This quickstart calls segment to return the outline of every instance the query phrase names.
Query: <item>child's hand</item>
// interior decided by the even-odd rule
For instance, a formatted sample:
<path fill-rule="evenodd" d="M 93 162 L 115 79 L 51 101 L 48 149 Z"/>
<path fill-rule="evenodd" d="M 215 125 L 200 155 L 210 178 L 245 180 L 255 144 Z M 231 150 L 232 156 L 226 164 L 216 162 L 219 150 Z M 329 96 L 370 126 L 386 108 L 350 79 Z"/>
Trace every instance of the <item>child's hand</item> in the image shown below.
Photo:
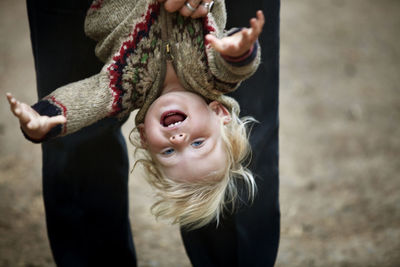
<path fill-rule="evenodd" d="M 36 111 L 26 104 L 18 101 L 9 93 L 6 94 L 12 112 L 19 120 L 22 130 L 31 138 L 35 140 L 40 140 L 55 126 L 66 122 L 66 118 L 61 115 L 52 117 L 44 116 L 39 115 Z"/>
<path fill-rule="evenodd" d="M 230 36 L 219 39 L 212 35 L 208 34 L 206 37 L 207 41 L 209 41 L 212 47 L 221 54 L 226 56 L 233 57 L 239 57 L 243 55 L 251 49 L 261 32 L 264 24 L 265 20 L 263 13 L 260 9 L 257 13 L 257 18 L 252 18 L 250 21 L 251 28 L 245 28 L 238 32 Z"/>

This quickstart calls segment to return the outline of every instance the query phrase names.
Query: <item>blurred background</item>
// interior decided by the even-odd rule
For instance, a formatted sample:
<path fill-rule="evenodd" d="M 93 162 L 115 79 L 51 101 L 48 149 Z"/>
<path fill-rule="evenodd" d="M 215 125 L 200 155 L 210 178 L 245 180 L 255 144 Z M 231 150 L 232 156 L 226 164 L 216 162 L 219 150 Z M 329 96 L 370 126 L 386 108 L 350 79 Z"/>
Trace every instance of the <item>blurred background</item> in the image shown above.
<path fill-rule="evenodd" d="M 280 195 L 282 219 L 281 240 L 276 266 L 400 266 L 400 53 L 400 0 L 373 0 L 283 0 L 281 12 L 280 163 Z M 4 94 L 9 90 L 25 102 L 32 103 L 36 100 L 35 79 L 25 1 L 0 0 L 0 238 L 0 267 L 13 266 L 55 266 L 51 256 L 46 233 L 43 203 L 41 193 L 41 147 L 23 140 L 17 121 L 11 116 Z M 150 213 L 151 191 L 143 180 L 132 175 L 130 180 L 132 228 L 140 266 L 190 266 L 179 236 L 178 228 L 154 220 Z M 132 119 L 124 127 L 125 136 L 130 132 Z"/>

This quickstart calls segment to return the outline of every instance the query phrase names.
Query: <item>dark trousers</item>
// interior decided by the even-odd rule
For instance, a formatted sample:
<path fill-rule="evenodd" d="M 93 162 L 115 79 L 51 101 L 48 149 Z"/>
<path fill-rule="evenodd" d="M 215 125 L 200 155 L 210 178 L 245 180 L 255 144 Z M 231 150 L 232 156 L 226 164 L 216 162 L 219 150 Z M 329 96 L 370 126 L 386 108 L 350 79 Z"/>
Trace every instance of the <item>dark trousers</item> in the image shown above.
<path fill-rule="evenodd" d="M 255 173 L 258 189 L 258 193 L 254 203 L 250 206 L 242 205 L 237 213 L 224 217 L 217 229 L 215 224 L 190 232 L 181 231 L 186 250 L 194 266 L 226 266 L 233 267 L 238 266 L 249 267 L 256 266 L 265 267 L 274 265 L 278 250 L 280 227 L 279 195 L 278 150 L 278 130 L 279 126 L 278 113 L 279 63 L 279 20 L 280 0 L 254 0 L 250 1 L 234 0 L 227 0 L 228 23 L 227 28 L 249 25 L 249 19 L 255 16 L 257 10 L 263 10 L 266 20 L 262 34 L 259 40 L 262 48 L 262 63 L 255 75 L 243 83 L 239 89 L 231 95 L 240 102 L 242 116 L 250 115 L 256 118 L 260 123 L 253 128 L 250 141 L 252 145 L 253 155 L 250 169 Z"/>
<path fill-rule="evenodd" d="M 72 135 L 47 142 L 42 145 L 43 157 L 43 194 L 45 206 L 46 220 L 51 249 L 57 266 L 78 267 L 97 266 L 136 266 L 136 259 L 128 214 L 128 179 L 129 167 L 125 141 L 120 130 L 121 123 L 115 119 L 105 119 Z M 27 4 L 37 81 L 38 95 L 40 99 L 62 85 L 88 77 L 100 71 L 102 64 L 94 55 L 94 43 L 84 35 L 83 28 L 85 15 L 91 1 L 82 1 L 27 0 Z"/>
<path fill-rule="evenodd" d="M 55 139 L 42 145 L 43 153 L 43 188 L 48 234 L 53 255 L 58 266 L 136 266 L 136 259 L 130 229 L 128 214 L 128 162 L 125 143 L 120 132 L 121 123 L 113 119 L 106 119 L 67 137 Z M 259 191 L 255 203 L 250 207 L 244 207 L 236 214 L 225 218 L 217 229 L 214 224 L 196 231 L 182 232 L 184 243 L 193 266 L 272 266 L 276 257 L 279 235 L 278 172 L 278 71 L 279 39 L 279 1 L 240 1 L 228 0 L 227 5 L 228 9 L 229 27 L 248 25 L 248 19 L 255 15 L 255 9 L 263 9 L 266 16 L 266 24 L 260 40 L 263 51 L 263 63 L 257 73 L 232 95 L 241 103 L 242 115 L 253 115 L 261 123 L 254 127 L 251 142 L 253 146 L 253 154 L 252 169 L 257 177 Z M 89 76 L 98 72 L 103 65 L 94 57 L 94 43 L 83 34 L 83 22 L 90 0 L 63 1 L 37 0 L 27 0 L 31 37 L 37 77 L 38 96 L 41 98 L 60 86 Z"/>

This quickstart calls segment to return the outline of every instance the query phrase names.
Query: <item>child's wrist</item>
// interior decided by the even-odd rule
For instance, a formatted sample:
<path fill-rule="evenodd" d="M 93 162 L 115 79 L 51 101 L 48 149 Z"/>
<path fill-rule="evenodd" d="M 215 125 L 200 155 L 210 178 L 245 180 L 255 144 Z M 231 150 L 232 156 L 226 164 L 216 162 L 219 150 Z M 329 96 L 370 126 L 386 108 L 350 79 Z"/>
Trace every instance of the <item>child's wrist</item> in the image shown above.
<path fill-rule="evenodd" d="M 253 44 L 250 49 L 249 49 L 244 53 L 238 56 L 234 56 L 221 54 L 221 55 L 226 61 L 233 62 L 239 62 L 243 61 L 249 57 L 250 57 L 253 52 L 255 44 Z"/>

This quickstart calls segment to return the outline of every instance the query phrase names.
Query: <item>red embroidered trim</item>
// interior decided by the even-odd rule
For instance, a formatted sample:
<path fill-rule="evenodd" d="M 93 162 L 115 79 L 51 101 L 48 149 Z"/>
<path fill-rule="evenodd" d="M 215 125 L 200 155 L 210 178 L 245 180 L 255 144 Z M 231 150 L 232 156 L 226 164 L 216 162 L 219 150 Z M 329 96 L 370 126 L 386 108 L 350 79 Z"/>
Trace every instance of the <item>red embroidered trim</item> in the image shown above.
<path fill-rule="evenodd" d="M 56 104 L 60 107 L 61 107 L 63 111 L 63 114 L 66 118 L 67 116 L 67 109 L 62 103 L 57 100 L 56 100 L 54 96 L 51 96 L 50 99 Z M 66 133 L 67 131 L 67 124 L 65 123 L 64 122 L 63 133 Z"/>
<path fill-rule="evenodd" d="M 91 9 L 96 9 L 96 10 L 101 8 L 102 6 L 103 0 L 94 0 L 91 5 L 90 8 Z"/>
<path fill-rule="evenodd" d="M 210 24 L 208 17 L 204 17 L 203 22 L 203 26 L 204 36 L 211 33 L 215 32 L 215 28 Z M 205 41 L 205 45 L 207 45 L 209 43 L 206 39 Z"/>
<path fill-rule="evenodd" d="M 148 11 L 142 15 L 143 21 L 137 24 L 134 29 L 132 33 L 129 35 L 128 40 L 123 43 L 121 47 L 119 52 L 113 58 L 113 62 L 107 69 L 109 73 L 110 77 L 110 81 L 109 86 L 113 93 L 113 97 L 112 110 L 111 115 L 115 115 L 122 110 L 121 102 L 124 91 L 123 92 L 121 77 L 122 79 L 122 70 L 126 63 L 126 58 L 136 49 L 137 45 L 145 35 L 147 35 L 149 31 L 151 26 L 155 19 L 153 12 L 158 13 L 160 8 L 160 4 L 156 3 L 148 6 Z"/>

